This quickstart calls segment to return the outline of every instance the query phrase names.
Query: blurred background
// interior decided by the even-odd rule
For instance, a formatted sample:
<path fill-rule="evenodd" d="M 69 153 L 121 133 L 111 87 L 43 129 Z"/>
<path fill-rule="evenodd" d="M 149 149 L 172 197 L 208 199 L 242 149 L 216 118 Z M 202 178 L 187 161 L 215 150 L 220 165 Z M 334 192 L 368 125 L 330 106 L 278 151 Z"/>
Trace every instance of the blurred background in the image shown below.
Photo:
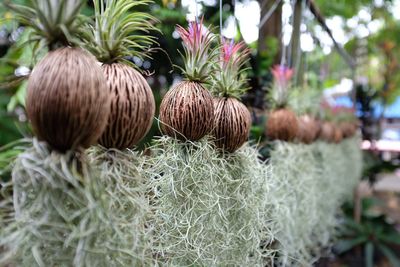
<path fill-rule="evenodd" d="M 321 93 L 330 106 L 352 108 L 360 121 L 364 156 L 364 177 L 356 192 L 354 202 L 343 207 L 343 211 L 353 222 L 346 226 L 348 231 L 339 239 L 332 254 L 320 260 L 317 266 L 365 266 L 367 254 L 372 252 L 375 266 L 391 266 L 389 262 L 400 262 L 400 197 L 400 61 L 400 0 L 339 0 L 335 1 L 319 0 L 236 0 L 220 2 L 216 0 L 157 0 L 146 10 L 158 19 L 157 26 L 161 33 L 151 33 L 157 36 L 159 45 L 150 49 L 152 59 L 143 61 L 135 57 L 129 59 L 142 69 L 153 91 L 158 104 L 171 85 L 182 78 L 177 68 L 173 66 L 183 64 L 178 52 L 182 48 L 179 36 L 175 29 L 176 24 L 186 25 L 187 21 L 204 15 L 204 24 L 209 28 L 215 27 L 226 38 L 244 41 L 251 49 L 251 58 L 248 73 L 250 89 L 242 99 L 253 114 L 252 140 L 262 143 L 265 111 L 268 107 L 265 97 L 271 82 L 270 68 L 277 63 L 287 65 L 295 69 L 294 84 L 301 88 L 311 88 Z M 32 54 L 32 46 L 17 47 L 12 44 L 27 42 L 30 32 L 12 20 L 13 14 L 0 6 L 0 107 L 0 164 L 0 175 L 3 180 L 9 179 L 9 163 L 19 152 L 18 147 L 13 146 L 14 141 L 31 135 L 24 108 L 26 77 L 40 56 Z M 160 133 L 156 121 L 142 146 L 150 142 L 152 137 Z M 89 16 L 93 13 L 90 0 L 82 11 Z M 23 4 L 29 0 L 12 0 Z M 372 239 L 374 248 L 366 245 Z M 222 28 L 220 29 L 220 13 L 222 17 Z"/>

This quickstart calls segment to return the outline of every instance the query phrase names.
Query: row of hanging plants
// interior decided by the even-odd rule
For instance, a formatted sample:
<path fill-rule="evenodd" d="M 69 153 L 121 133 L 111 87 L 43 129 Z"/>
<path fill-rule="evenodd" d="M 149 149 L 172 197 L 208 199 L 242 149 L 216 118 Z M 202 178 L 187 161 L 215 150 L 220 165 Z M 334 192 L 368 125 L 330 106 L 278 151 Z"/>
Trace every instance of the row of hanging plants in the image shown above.
<path fill-rule="evenodd" d="M 155 139 L 145 154 L 134 148 L 150 129 L 155 112 L 155 101 L 147 81 L 133 64 L 125 59 L 130 56 L 147 57 L 145 50 L 156 41 L 148 32 L 156 30 L 153 24 L 156 19 L 146 13 L 131 11 L 138 6 L 149 4 L 147 0 L 94 1 L 94 16 L 90 19 L 81 15 L 79 11 L 84 2 L 80 0 L 61 1 L 33 0 L 30 7 L 7 3 L 22 24 L 32 26 L 31 40 L 44 56 L 31 72 L 28 82 L 26 111 L 36 137 L 22 145 L 24 150 L 13 163 L 12 180 L 4 186 L 0 217 L 3 226 L 0 232 L 0 265 L 36 266 L 220 266 L 309 265 L 329 245 L 337 220 L 337 211 L 342 202 L 349 196 L 360 175 L 360 155 L 358 138 L 355 134 L 354 119 L 347 113 L 330 111 L 318 116 L 314 107 L 302 111 L 289 101 L 300 97 L 290 97 L 290 69 L 281 66 L 274 69 L 275 80 L 271 92 L 276 107 L 267 116 L 266 135 L 271 142 L 270 159 L 262 162 L 257 148 L 247 142 L 252 120 L 248 108 L 239 101 L 247 88 L 246 67 L 249 51 L 244 44 L 225 40 L 203 26 L 203 21 L 189 23 L 189 28 L 176 26 L 183 43 L 183 80 L 175 84 L 164 97 L 160 106 L 159 125 L 164 135 Z M 341 132 L 341 140 L 322 136 L 325 123 Z M 304 102 L 297 107 L 308 106 Z"/>

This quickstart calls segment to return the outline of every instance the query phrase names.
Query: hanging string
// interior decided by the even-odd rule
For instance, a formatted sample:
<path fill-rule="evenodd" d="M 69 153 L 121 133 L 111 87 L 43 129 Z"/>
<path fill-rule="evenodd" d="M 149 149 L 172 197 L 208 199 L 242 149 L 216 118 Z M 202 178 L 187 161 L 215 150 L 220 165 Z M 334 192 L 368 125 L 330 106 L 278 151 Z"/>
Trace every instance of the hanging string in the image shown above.
<path fill-rule="evenodd" d="M 269 10 L 268 11 L 261 20 L 259 24 L 259 28 L 262 28 L 264 25 L 272 15 L 275 11 L 276 9 L 282 1 L 283 0 L 276 0 Z"/>
<path fill-rule="evenodd" d="M 287 66 L 291 66 L 292 62 L 292 44 L 293 46 L 292 38 L 293 30 L 294 18 L 294 14 L 296 2 L 298 0 L 292 0 L 291 3 L 292 13 L 290 25 L 292 26 L 292 32 L 289 43 L 288 48 Z"/>
<path fill-rule="evenodd" d="M 222 16 L 222 0 L 220 0 L 219 3 L 219 10 L 220 22 L 219 20 L 220 24 L 220 32 L 221 42 L 223 37 L 222 34 L 223 21 Z"/>
<path fill-rule="evenodd" d="M 286 56 L 287 58 L 287 51 L 289 48 L 289 47 L 285 45 L 284 41 L 285 31 L 285 27 L 288 23 L 288 22 L 286 19 L 282 24 L 281 35 L 281 39 L 280 37 L 282 49 L 280 64 L 281 66 L 285 66 L 287 63 Z M 287 2 L 285 1 L 284 1 L 285 3 Z"/>
<path fill-rule="evenodd" d="M 299 70 L 301 58 L 302 53 L 301 48 L 300 39 L 298 45 L 297 49 L 295 63 L 296 61 L 296 66 L 294 66 L 295 70 L 295 76 L 296 81 L 298 80 Z M 301 10 L 300 26 L 303 21 L 304 17 L 304 13 L 306 1 L 302 1 Z M 301 39 L 301 31 L 300 34 L 299 38 Z"/>

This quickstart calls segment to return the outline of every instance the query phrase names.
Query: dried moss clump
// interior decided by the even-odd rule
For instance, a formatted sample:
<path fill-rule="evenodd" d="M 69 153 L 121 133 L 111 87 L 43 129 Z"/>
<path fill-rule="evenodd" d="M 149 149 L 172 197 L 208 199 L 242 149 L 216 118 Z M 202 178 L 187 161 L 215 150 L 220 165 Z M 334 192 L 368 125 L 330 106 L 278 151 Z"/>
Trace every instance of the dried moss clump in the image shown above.
<path fill-rule="evenodd" d="M 358 137 L 347 139 L 339 144 L 331 144 L 323 142 L 317 142 L 310 145 L 281 142 L 277 142 L 271 153 L 270 163 L 272 170 L 271 178 L 276 185 L 273 191 L 265 197 L 274 200 L 275 206 L 269 212 L 268 217 L 274 222 L 271 231 L 275 233 L 276 242 L 271 248 L 278 250 L 277 263 L 282 266 L 311 266 L 329 246 L 335 233 L 335 228 L 340 220 L 340 206 L 352 196 L 353 189 L 361 177 L 361 154 Z"/>
<path fill-rule="evenodd" d="M 153 264 L 152 245 L 152 228 L 149 223 L 152 219 L 153 211 L 156 207 L 150 205 L 148 194 L 148 184 L 144 174 L 146 170 L 146 157 L 141 153 L 128 149 L 121 150 L 115 149 L 109 149 L 99 146 L 89 149 L 89 157 L 93 164 L 99 168 L 99 178 L 101 183 L 105 188 L 106 193 L 108 197 L 107 208 L 108 212 L 119 222 L 120 230 L 123 236 L 119 237 L 127 245 L 126 250 L 129 254 L 129 261 L 123 266 L 149 266 Z"/>
<path fill-rule="evenodd" d="M 85 154 L 72 153 L 60 154 L 56 152 L 52 152 L 46 144 L 33 140 L 32 147 L 21 154 L 16 161 L 12 175 L 13 205 L 13 216 L 6 226 L 0 230 L 0 247 L 4 248 L 0 254 L 0 265 L 24 266 L 132 266 L 137 260 L 136 251 L 132 249 L 136 237 L 130 228 L 134 223 L 114 205 L 109 205 L 115 203 L 115 190 L 111 193 L 106 191 L 106 186 L 100 182 L 95 171 L 90 168 Z"/>
<path fill-rule="evenodd" d="M 234 153 L 223 155 L 213 148 L 209 140 L 182 143 L 169 137 L 162 137 L 156 141 L 153 149 L 154 155 L 152 164 L 153 168 L 151 172 L 160 174 L 150 177 L 154 191 L 154 201 L 157 205 L 155 225 L 156 240 L 157 244 L 155 253 L 163 264 L 174 266 L 186 266 L 190 265 L 203 266 L 262 266 L 262 259 L 273 257 L 273 251 L 267 250 L 262 255 L 261 247 L 270 243 L 273 239 L 273 235 L 268 224 L 264 224 L 267 220 L 264 216 L 267 208 L 263 199 L 264 193 L 270 191 L 272 186 L 269 182 L 269 168 L 257 159 L 257 150 L 246 145 Z"/>

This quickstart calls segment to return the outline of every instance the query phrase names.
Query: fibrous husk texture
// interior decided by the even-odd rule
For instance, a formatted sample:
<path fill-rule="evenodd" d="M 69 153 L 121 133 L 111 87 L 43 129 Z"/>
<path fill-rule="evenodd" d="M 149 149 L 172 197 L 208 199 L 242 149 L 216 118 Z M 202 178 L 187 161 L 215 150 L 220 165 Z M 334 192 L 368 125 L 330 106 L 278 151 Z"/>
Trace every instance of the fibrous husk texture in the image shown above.
<path fill-rule="evenodd" d="M 318 121 L 316 119 L 309 115 L 303 115 L 298 118 L 298 124 L 299 128 L 298 129 L 298 133 L 296 138 L 301 142 L 307 144 L 309 144 L 316 140 L 317 137 L 320 130 L 320 125 Z"/>
<path fill-rule="evenodd" d="M 358 182 L 361 175 L 361 152 L 359 148 L 359 137 L 344 140 L 341 144 L 328 144 L 324 142 L 317 142 L 310 145 L 277 142 L 275 147 L 271 152 L 270 162 L 272 170 L 271 179 L 276 180 L 277 187 L 266 197 L 274 198 L 276 205 L 268 216 L 275 224 L 271 230 L 275 233 L 276 243 L 273 247 L 279 250 L 278 265 L 285 266 L 309 266 L 318 259 L 324 249 L 328 248 L 335 232 L 335 227 L 339 222 L 339 207 L 352 196 L 353 189 Z"/>
<path fill-rule="evenodd" d="M 256 149 L 246 145 L 234 153 L 221 155 L 220 151 L 214 149 L 208 140 L 190 143 L 183 143 L 168 137 L 161 137 L 153 147 L 154 156 L 152 172 L 160 175 L 150 177 L 154 191 L 154 201 L 157 205 L 155 225 L 157 245 L 155 252 L 163 266 L 262 266 L 262 258 L 269 258 L 273 256 L 273 250 L 267 250 L 263 252 L 260 248 L 269 243 L 274 238 L 267 220 L 264 216 L 267 208 L 263 199 L 265 193 L 270 192 L 272 186 L 269 180 L 269 167 L 258 160 Z"/>
<path fill-rule="evenodd" d="M 177 84 L 167 92 L 162 101 L 160 107 L 160 121 L 162 132 L 167 135 L 182 140 L 198 141 L 212 130 L 214 121 L 214 109 L 212 95 L 205 89 L 201 83 L 188 81 L 182 81 Z"/>
<path fill-rule="evenodd" d="M 120 149 L 131 148 L 139 142 L 147 133 L 151 127 L 155 111 L 155 101 L 151 89 L 146 81 L 140 73 L 131 67 L 120 63 L 114 63 L 112 64 L 104 64 L 102 67 L 107 81 L 108 91 L 108 96 L 111 100 L 110 112 L 108 118 L 108 122 L 104 131 L 99 140 L 100 145 L 109 148 L 116 148 Z"/>
<path fill-rule="evenodd" d="M 268 115 L 266 127 L 266 135 L 270 140 L 293 141 L 298 133 L 298 123 L 297 118 L 295 113 L 289 109 L 285 108 L 281 108 L 283 109 L 272 110 Z"/>
<path fill-rule="evenodd" d="M 319 138 L 324 141 L 327 142 L 334 142 L 335 136 L 335 128 L 333 123 L 325 121 L 321 123 L 321 126 L 319 134 Z"/>
<path fill-rule="evenodd" d="M 95 58 L 79 48 L 61 48 L 47 54 L 34 68 L 29 78 L 26 104 L 27 114 L 32 124 L 33 130 L 40 140 L 44 140 L 54 148 L 62 152 L 79 147 L 88 147 L 97 141 L 106 125 L 109 111 L 109 100 L 104 75 Z"/>
<path fill-rule="evenodd" d="M 215 138 L 215 143 L 217 147 L 223 149 L 228 152 L 234 152 L 246 142 L 248 138 L 252 120 L 251 121 L 251 116 L 249 111 L 245 105 L 235 98 L 224 98 L 214 98 L 215 120 L 212 134 Z"/>
<path fill-rule="evenodd" d="M 0 255 L 0 265 L 25 266 L 132 266 L 145 256 L 138 253 L 136 247 L 142 237 L 136 235 L 137 225 L 141 223 L 141 217 L 133 219 L 131 215 L 134 211 L 127 213 L 121 213 L 122 207 L 118 205 L 128 203 L 126 199 L 119 203 L 117 201 L 118 190 L 110 191 L 112 186 L 103 184 L 94 171 L 90 169 L 84 154 L 78 154 L 70 152 L 63 154 L 50 151 L 48 146 L 34 140 L 32 147 L 20 155 L 15 163 L 12 176 L 13 206 L 13 220 L 7 222 L 7 226 L 0 229 L 0 247 L 3 248 Z"/>

